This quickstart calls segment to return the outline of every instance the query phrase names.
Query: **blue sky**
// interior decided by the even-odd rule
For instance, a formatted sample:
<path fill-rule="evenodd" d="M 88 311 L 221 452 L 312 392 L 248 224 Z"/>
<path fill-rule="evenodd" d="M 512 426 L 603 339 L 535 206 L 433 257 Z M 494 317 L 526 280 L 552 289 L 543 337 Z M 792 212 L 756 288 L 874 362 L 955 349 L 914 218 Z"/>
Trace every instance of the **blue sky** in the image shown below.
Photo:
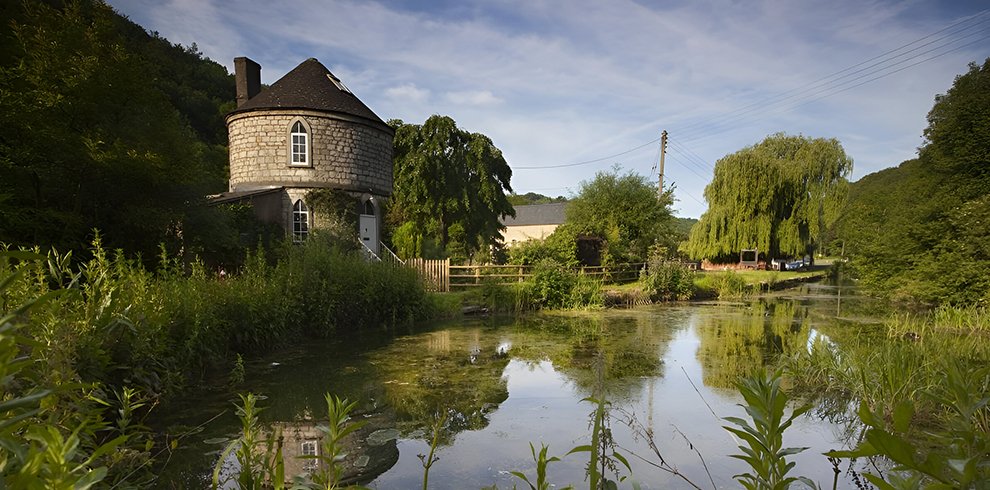
<path fill-rule="evenodd" d="M 234 56 L 247 56 L 262 64 L 262 81 L 270 84 L 307 58 L 316 57 L 382 118 L 421 123 L 432 114 L 450 115 L 464 129 L 489 135 L 513 168 L 512 190 L 566 196 L 578 191 L 580 182 L 614 166 L 655 179 L 659 132 L 666 129 L 671 140 L 666 156 L 665 183 L 674 183 L 678 215 L 696 217 L 705 210 L 703 191 L 716 160 L 777 132 L 838 139 L 855 162 L 853 180 L 915 156 L 935 96 L 946 91 L 969 62 L 990 58 L 990 14 L 985 3 L 969 1 L 680 1 L 658 2 L 619 0 L 390 1 L 148 0 L 108 0 L 111 5 L 137 23 L 182 45 L 196 43 L 201 52 L 231 69 Z"/>

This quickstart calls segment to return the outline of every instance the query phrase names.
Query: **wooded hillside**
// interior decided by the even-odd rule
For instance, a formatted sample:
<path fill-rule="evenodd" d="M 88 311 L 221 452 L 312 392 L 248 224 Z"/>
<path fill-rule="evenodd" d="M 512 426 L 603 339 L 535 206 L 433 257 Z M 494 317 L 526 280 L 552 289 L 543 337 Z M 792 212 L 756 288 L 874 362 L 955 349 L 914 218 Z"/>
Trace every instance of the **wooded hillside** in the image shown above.
<path fill-rule="evenodd" d="M 234 81 L 223 66 L 203 57 L 194 47 L 177 46 L 129 21 L 99 0 L 42 2 L 3 2 L 0 30 L 0 134 L 0 242 L 18 246 L 54 247 L 63 250 L 85 250 L 97 228 L 107 246 L 152 257 L 161 242 L 175 249 L 195 247 L 220 227 L 215 210 L 201 206 L 207 194 L 225 190 L 227 177 L 226 131 L 223 116 L 234 104 Z"/>
<path fill-rule="evenodd" d="M 837 231 L 855 271 L 868 287 L 895 298 L 908 298 L 933 303 L 969 303 L 990 301 L 990 62 L 989 58 L 981 65 L 971 64 L 968 72 L 959 76 L 946 94 L 938 96 L 928 117 L 929 125 L 924 133 L 926 141 L 917 158 L 862 178 L 851 186 L 849 199 Z"/>

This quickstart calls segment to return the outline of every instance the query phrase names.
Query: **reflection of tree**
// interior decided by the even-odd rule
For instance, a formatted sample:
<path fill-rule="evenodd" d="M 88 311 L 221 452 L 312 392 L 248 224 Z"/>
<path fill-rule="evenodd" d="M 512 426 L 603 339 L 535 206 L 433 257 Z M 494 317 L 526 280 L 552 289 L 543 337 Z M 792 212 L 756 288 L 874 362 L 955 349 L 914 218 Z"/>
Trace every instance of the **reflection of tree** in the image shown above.
<path fill-rule="evenodd" d="M 701 341 L 697 356 L 703 367 L 703 381 L 708 386 L 720 388 L 731 388 L 736 380 L 756 369 L 768 364 L 781 355 L 788 355 L 807 347 L 809 332 L 809 321 L 806 309 L 801 309 L 793 302 L 764 303 L 759 302 L 744 310 L 735 307 L 718 309 L 711 314 L 701 316 L 698 326 L 698 334 Z"/>
<path fill-rule="evenodd" d="M 441 411 L 447 411 L 448 438 L 463 430 L 479 430 L 488 425 L 487 413 L 508 397 L 506 380 L 501 376 L 509 359 L 499 348 L 499 338 L 483 334 L 479 328 L 466 330 L 450 329 L 398 340 L 387 348 L 374 352 L 370 360 L 377 370 L 383 384 L 383 398 L 395 411 L 400 420 L 415 421 L 417 425 L 426 425 Z"/>
<path fill-rule="evenodd" d="M 389 346 L 372 353 L 368 361 L 375 367 L 384 391 L 381 398 L 393 408 L 400 419 L 413 422 L 419 427 L 426 427 L 440 410 L 447 413 L 445 443 L 459 431 L 484 429 L 488 422 L 487 415 L 508 397 L 507 384 L 502 374 L 510 359 L 535 362 L 548 360 L 582 392 L 588 395 L 597 394 L 596 388 L 599 371 L 603 377 L 609 399 L 626 397 L 641 390 L 645 377 L 662 375 L 661 349 L 670 341 L 674 330 L 653 312 L 630 312 L 626 314 L 551 314 L 535 315 L 515 324 L 491 330 L 481 328 L 440 330 L 421 335 L 397 339 Z"/>
<path fill-rule="evenodd" d="M 661 355 L 662 348 L 667 345 L 672 337 L 673 329 L 659 321 L 657 315 L 630 312 L 628 316 L 608 315 L 564 315 L 543 317 L 537 325 L 539 331 L 561 332 L 565 339 L 556 343 L 553 355 L 547 356 L 553 363 L 556 369 L 573 381 L 580 391 L 588 395 L 600 396 L 597 387 L 601 376 L 605 396 L 610 399 L 628 398 L 632 394 L 641 390 L 644 378 L 663 376 L 663 366 Z M 521 354 L 514 350 L 513 355 L 517 357 Z"/>

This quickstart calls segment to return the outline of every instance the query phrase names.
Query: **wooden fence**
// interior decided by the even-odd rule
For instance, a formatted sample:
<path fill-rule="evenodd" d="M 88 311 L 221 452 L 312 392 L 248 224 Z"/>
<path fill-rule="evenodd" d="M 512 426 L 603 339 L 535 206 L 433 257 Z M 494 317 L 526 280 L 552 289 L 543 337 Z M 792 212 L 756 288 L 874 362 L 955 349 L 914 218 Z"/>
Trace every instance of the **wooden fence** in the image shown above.
<path fill-rule="evenodd" d="M 431 291 L 446 292 L 450 290 L 450 259 L 436 260 L 417 258 L 410 258 L 405 261 L 405 265 L 410 267 L 417 271 L 422 279 L 426 288 Z"/>
<path fill-rule="evenodd" d="M 470 265 L 460 266 L 450 265 L 449 259 L 437 260 L 432 259 L 412 258 L 404 261 L 404 265 L 413 268 L 422 279 L 428 291 L 447 292 L 454 288 L 470 288 L 492 283 L 503 283 L 522 282 L 532 277 L 535 267 L 523 265 Z M 584 266 L 571 269 L 574 273 L 592 277 L 611 283 L 626 283 L 638 280 L 645 263 L 624 263 L 610 266 Z M 393 255 L 388 261 L 403 265 L 403 262 L 388 251 L 382 255 Z M 682 265 L 693 270 L 697 270 L 697 263 L 683 263 Z"/>
<path fill-rule="evenodd" d="M 507 265 L 469 265 L 467 266 L 448 266 L 449 288 L 475 287 L 488 283 L 499 283 L 522 282 L 533 276 L 534 266 Z M 610 266 L 586 266 L 572 269 L 576 274 L 581 274 L 616 283 L 631 282 L 638 279 L 640 271 L 644 265 L 643 263 L 629 263 Z"/>

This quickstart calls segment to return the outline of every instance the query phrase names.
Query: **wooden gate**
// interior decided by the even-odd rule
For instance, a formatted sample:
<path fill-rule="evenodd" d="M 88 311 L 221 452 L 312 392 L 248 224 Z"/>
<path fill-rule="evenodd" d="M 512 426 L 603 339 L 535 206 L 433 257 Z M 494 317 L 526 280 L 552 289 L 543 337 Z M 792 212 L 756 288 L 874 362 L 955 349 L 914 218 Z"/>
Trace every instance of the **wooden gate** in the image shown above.
<path fill-rule="evenodd" d="M 427 290 L 439 292 L 448 292 L 450 288 L 450 264 L 449 259 L 437 260 L 417 258 L 406 259 L 405 265 L 409 266 L 417 271 L 422 279 Z"/>

